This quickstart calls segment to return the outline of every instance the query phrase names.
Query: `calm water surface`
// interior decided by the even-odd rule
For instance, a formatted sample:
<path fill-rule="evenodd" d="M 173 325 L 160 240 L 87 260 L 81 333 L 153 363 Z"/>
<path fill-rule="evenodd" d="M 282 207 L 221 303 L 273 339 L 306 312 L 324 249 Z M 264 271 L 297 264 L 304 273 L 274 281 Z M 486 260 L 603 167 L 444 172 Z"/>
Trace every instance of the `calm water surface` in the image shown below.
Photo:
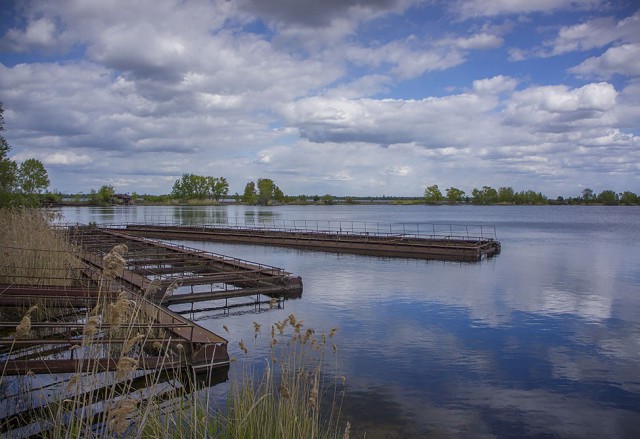
<path fill-rule="evenodd" d="M 495 225 L 503 251 L 498 257 L 473 264 L 342 255 L 277 248 L 189 242 L 191 246 L 280 267 L 303 277 L 303 298 L 286 302 L 284 309 L 205 316 L 198 323 L 226 336 L 221 325 L 229 326 L 230 354 L 239 356 L 237 341 L 253 339 L 253 320 L 268 326 L 293 312 L 306 326 L 327 331 L 334 326 L 341 328 L 335 341 L 339 347 L 339 374 L 348 377 L 342 417 L 351 421 L 353 437 L 382 438 L 429 437 L 560 437 L 564 438 L 603 437 L 638 438 L 640 429 L 640 207 L 521 206 L 297 206 L 263 207 L 226 206 L 222 207 L 157 207 L 63 208 L 67 221 L 109 223 L 160 221 L 192 223 L 232 222 L 239 218 L 256 221 L 305 220 L 412 222 Z"/>

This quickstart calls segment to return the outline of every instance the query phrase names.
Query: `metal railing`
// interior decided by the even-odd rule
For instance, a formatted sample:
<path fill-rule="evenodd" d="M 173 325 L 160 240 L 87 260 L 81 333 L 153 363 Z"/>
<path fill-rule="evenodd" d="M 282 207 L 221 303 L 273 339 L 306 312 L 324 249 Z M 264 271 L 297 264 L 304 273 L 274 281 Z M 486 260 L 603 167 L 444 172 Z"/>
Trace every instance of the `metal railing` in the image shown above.
<path fill-rule="evenodd" d="M 434 239 L 483 240 L 497 240 L 497 233 L 494 225 L 473 225 L 417 222 L 395 223 L 356 221 L 300 220 L 291 220 L 267 218 L 239 217 L 225 218 L 225 221 L 212 224 L 205 224 L 194 222 L 177 221 L 173 216 L 146 216 L 144 223 L 121 224 L 122 228 L 128 225 L 176 226 L 189 226 L 203 228 L 230 228 L 246 230 L 280 231 L 285 232 L 341 234 L 345 235 L 398 236 L 409 238 Z"/>

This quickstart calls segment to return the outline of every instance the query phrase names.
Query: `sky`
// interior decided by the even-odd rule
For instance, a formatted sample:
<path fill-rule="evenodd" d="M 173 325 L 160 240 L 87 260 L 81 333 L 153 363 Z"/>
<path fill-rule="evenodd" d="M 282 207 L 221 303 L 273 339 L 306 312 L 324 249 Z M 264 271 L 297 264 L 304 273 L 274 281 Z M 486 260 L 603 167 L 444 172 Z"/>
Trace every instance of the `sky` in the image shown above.
<path fill-rule="evenodd" d="M 583 189 L 640 192 L 640 6 L 636 0 L 265 0 L 0 0 L 0 93 L 11 157 L 18 162 L 35 157 L 47 167 L 53 190 L 73 194 L 112 184 L 117 192 L 166 194 L 184 173 L 227 178 L 230 194 L 243 192 L 246 182 L 269 177 L 288 195 L 421 196 L 428 185 L 466 190 L 488 186 L 540 191 L 547 196 L 579 196 Z"/>

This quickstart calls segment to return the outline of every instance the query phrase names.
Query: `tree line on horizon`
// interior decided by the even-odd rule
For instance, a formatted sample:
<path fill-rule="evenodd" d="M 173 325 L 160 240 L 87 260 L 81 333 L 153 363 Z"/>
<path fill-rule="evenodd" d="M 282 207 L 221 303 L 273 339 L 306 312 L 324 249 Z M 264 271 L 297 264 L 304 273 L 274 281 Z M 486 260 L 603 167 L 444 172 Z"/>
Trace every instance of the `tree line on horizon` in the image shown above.
<path fill-rule="evenodd" d="M 589 188 L 583 189 L 580 196 L 565 198 L 560 196 L 555 199 L 550 199 L 540 192 L 529 190 L 518 191 L 506 186 L 496 189 L 490 186 L 474 188 L 469 197 L 463 189 L 452 187 L 442 190 L 436 184 L 426 187 L 422 198 L 385 196 L 379 197 L 363 197 L 323 195 L 299 195 L 291 196 L 285 194 L 272 179 L 262 178 L 246 183 L 243 194 L 236 193 L 230 197 L 228 183 L 225 177 L 202 176 L 186 173 L 176 180 L 170 194 L 162 195 L 140 195 L 134 192 L 132 198 L 136 201 L 144 201 L 154 203 L 187 202 L 220 202 L 233 199 L 237 204 L 256 205 L 295 204 L 320 204 L 329 205 L 337 203 L 354 204 L 381 199 L 406 204 L 414 204 L 423 203 L 432 205 L 449 204 L 466 204 L 485 205 L 502 204 L 525 205 L 572 205 L 576 204 L 623 205 L 640 205 L 640 196 L 630 191 L 618 193 L 612 190 L 604 190 L 598 194 Z M 113 186 L 105 186 L 93 191 L 85 198 L 91 204 L 109 204 L 113 202 L 115 192 Z"/>
<path fill-rule="evenodd" d="M 424 199 L 427 204 L 441 204 L 445 203 L 452 204 L 469 203 L 481 205 L 500 204 L 533 205 L 558 204 L 592 204 L 615 205 L 640 205 L 640 196 L 630 191 L 619 193 L 609 189 L 596 194 L 592 189 L 586 188 L 582 190 L 581 196 L 566 198 L 560 196 L 555 199 L 550 199 L 541 193 L 530 190 L 516 191 L 511 187 L 501 187 L 497 189 L 490 186 L 485 186 L 473 189 L 470 197 L 466 195 L 465 191 L 455 187 L 451 187 L 445 190 L 444 195 L 437 185 L 435 184 L 425 188 Z"/>

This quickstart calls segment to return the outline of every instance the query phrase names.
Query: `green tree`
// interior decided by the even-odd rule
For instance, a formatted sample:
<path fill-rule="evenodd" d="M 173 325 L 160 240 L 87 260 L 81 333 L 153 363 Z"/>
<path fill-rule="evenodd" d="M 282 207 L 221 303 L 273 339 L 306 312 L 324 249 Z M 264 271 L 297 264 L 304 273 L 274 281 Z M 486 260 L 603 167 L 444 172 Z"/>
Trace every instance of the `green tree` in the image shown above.
<path fill-rule="evenodd" d="M 622 204 L 629 205 L 635 205 L 639 204 L 640 200 L 637 194 L 634 193 L 629 191 L 626 191 L 621 194 L 620 195 L 620 201 Z"/>
<path fill-rule="evenodd" d="M 594 202 L 595 200 L 595 196 L 593 190 L 589 188 L 586 188 L 582 190 L 582 196 L 581 198 L 582 202 L 589 204 Z"/>
<path fill-rule="evenodd" d="M 257 197 L 256 186 L 254 182 L 251 181 L 246 184 L 242 198 L 242 202 L 246 203 L 247 204 L 255 204 L 257 200 Z"/>
<path fill-rule="evenodd" d="M 472 191 L 472 202 L 475 204 L 480 204 L 484 205 L 496 203 L 498 199 L 498 195 L 497 191 L 493 188 L 489 186 L 483 186 L 483 189 L 474 188 Z"/>
<path fill-rule="evenodd" d="M 207 176 L 206 181 L 208 188 L 208 195 L 214 199 L 218 201 L 223 197 L 227 196 L 229 187 L 227 180 L 223 177 L 215 177 Z"/>
<path fill-rule="evenodd" d="M 275 183 L 271 179 L 263 178 L 258 179 L 256 184 L 257 192 L 257 203 L 261 205 L 267 205 L 272 204 L 273 201 L 277 201 L 279 202 L 284 200 L 284 195 Z"/>
<path fill-rule="evenodd" d="M 42 163 L 38 160 L 31 158 L 22 163 L 19 168 L 18 176 L 19 185 L 24 194 L 39 194 L 48 188 L 50 182 L 47 171 Z"/>
<path fill-rule="evenodd" d="M 514 201 L 514 189 L 511 187 L 500 187 L 498 190 L 498 202 L 503 203 L 513 203 Z"/>
<path fill-rule="evenodd" d="M 548 200 L 542 193 L 531 190 L 523 191 L 514 194 L 513 199 L 515 204 L 524 205 L 534 205 L 547 204 Z"/>
<path fill-rule="evenodd" d="M 274 200 L 280 203 L 282 203 L 286 201 L 286 197 L 282 190 L 277 186 L 275 186 L 273 192 Z"/>
<path fill-rule="evenodd" d="M 12 194 L 15 189 L 17 181 L 17 173 L 18 169 L 16 163 L 8 157 L 11 148 L 1 132 L 5 131 L 4 124 L 3 107 L 1 101 L 0 103 L 0 206 L 10 205 L 12 198 Z"/>
<path fill-rule="evenodd" d="M 328 205 L 333 205 L 334 203 L 334 198 L 332 195 L 328 194 L 327 194 L 321 197 L 321 199 L 323 204 Z"/>
<path fill-rule="evenodd" d="M 611 190 L 603 190 L 597 197 L 597 201 L 606 205 L 618 205 L 619 203 L 619 197 L 617 193 L 615 191 Z"/>
<path fill-rule="evenodd" d="M 457 203 L 462 202 L 465 196 L 465 191 L 458 188 L 452 187 L 451 187 L 446 190 L 446 197 L 448 202 L 452 204 L 456 204 Z"/>
<path fill-rule="evenodd" d="M 115 193 L 114 187 L 109 185 L 102 185 L 98 191 L 92 189 L 89 195 L 90 202 L 94 204 L 105 205 L 111 204 Z"/>
<path fill-rule="evenodd" d="M 440 203 L 444 200 L 444 196 L 438 187 L 438 185 L 433 185 L 426 188 L 424 194 L 425 201 L 430 204 L 436 204 Z"/>
<path fill-rule="evenodd" d="M 188 173 L 184 173 L 181 178 L 175 181 L 172 190 L 172 196 L 181 200 L 196 199 L 202 200 L 207 198 L 210 194 L 210 182 L 206 177 Z"/>

